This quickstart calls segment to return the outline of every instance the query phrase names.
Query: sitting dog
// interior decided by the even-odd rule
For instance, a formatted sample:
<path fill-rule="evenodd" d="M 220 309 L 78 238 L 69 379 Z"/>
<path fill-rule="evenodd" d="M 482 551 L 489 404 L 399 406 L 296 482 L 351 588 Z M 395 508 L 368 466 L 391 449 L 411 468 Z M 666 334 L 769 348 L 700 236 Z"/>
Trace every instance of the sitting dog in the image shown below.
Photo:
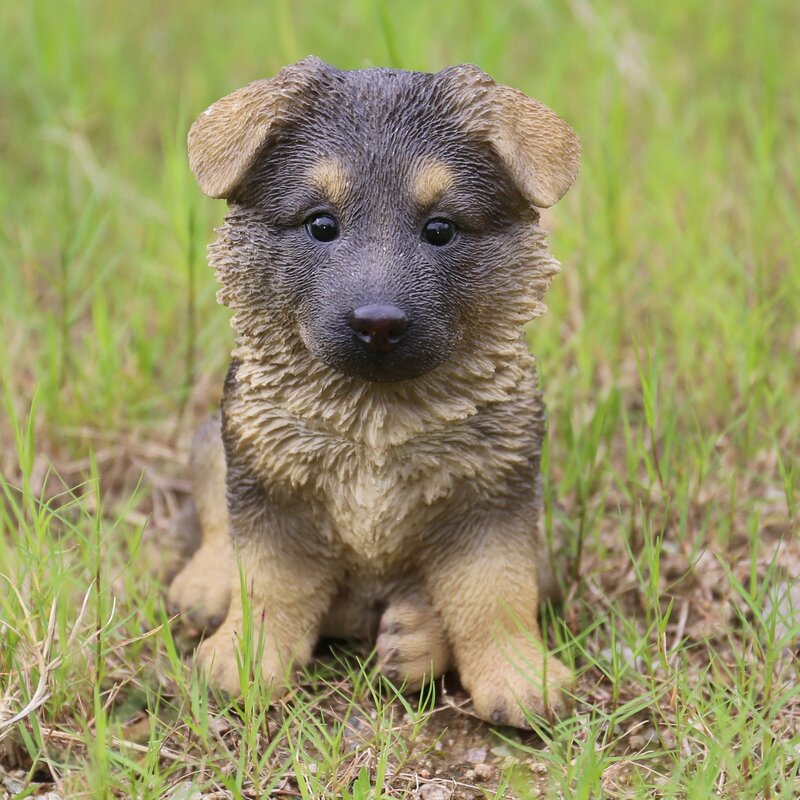
<path fill-rule="evenodd" d="M 580 150 L 575 132 L 548 108 L 468 64 L 433 74 L 379 68 L 344 72 L 310 57 L 222 98 L 196 119 L 188 138 L 190 165 L 204 194 L 228 200 L 228 213 L 209 252 L 220 285 L 219 300 L 232 309 L 236 341 L 220 413 L 200 428 L 192 447 L 191 472 L 202 545 L 169 590 L 170 606 L 217 630 L 197 651 L 214 684 L 231 693 L 241 692 L 236 650 L 247 607 L 263 644 L 260 666 L 276 695 L 286 688 L 291 669 L 308 661 L 319 636 L 376 637 L 379 666 L 387 677 L 412 689 L 454 667 L 481 717 L 494 724 L 528 725 L 525 712 L 559 712 L 571 671 L 544 650 L 538 628 L 537 603 L 550 580 L 548 554 L 537 521 L 541 497 L 539 466 L 546 417 L 522 326 L 543 312 L 542 296 L 559 265 L 548 252 L 537 209 L 551 206 L 568 190 L 578 170 Z"/>

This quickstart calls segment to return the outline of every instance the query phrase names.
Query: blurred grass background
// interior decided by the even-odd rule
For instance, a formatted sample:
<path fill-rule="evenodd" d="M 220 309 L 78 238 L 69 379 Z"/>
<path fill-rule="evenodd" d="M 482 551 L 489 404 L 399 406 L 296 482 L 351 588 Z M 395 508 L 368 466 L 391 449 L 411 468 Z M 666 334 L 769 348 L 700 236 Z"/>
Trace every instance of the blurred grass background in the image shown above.
<path fill-rule="evenodd" d="M 789 2 L 674 4 L 655 10 L 649 2 L 385 3 L 365 0 L 342 3 L 107 3 L 67 0 L 55 8 L 47 2 L 8 2 L 1 13 L 7 44 L 0 59 L 3 105 L 0 128 L 5 173 L 0 190 L 4 353 L 2 367 L 17 397 L 30 397 L 36 387 L 43 419 L 49 427 L 90 425 L 104 428 L 148 424 L 173 415 L 183 386 L 187 347 L 194 347 L 198 373 L 222 372 L 229 340 L 203 253 L 224 207 L 201 196 L 186 166 L 185 133 L 195 115 L 222 94 L 312 52 L 345 69 L 382 64 L 427 71 L 467 60 L 556 108 L 582 135 L 584 160 L 579 183 L 557 211 L 552 246 L 566 266 L 550 295 L 551 314 L 535 327 L 536 349 L 548 377 L 587 397 L 619 380 L 635 346 L 657 348 L 663 362 L 662 389 L 677 398 L 682 419 L 725 428 L 745 415 L 748 438 L 794 424 L 785 398 L 796 385 L 798 274 L 791 261 L 798 239 L 798 48 L 791 43 L 800 22 L 800 8 Z M 197 330 L 185 324 L 190 286 L 197 295 Z"/>
<path fill-rule="evenodd" d="M 657 573 L 678 552 L 688 573 L 710 545 L 752 580 L 712 573 L 743 606 L 764 607 L 764 562 L 781 567 L 763 548 L 796 537 L 800 478 L 800 94 L 800 5 L 792 0 L 680 2 L 597 0 L 431 3 L 418 0 L 348 0 L 344 2 L 121 2 L 11 0 L 0 5 L 0 264 L 0 372 L 4 392 L 0 460 L 4 492 L 0 569 L 27 599 L 22 606 L 12 591 L 0 604 L 7 625 L 31 631 L 28 647 L 45 641 L 51 601 L 58 601 L 60 639 L 65 641 L 91 583 L 91 615 L 100 620 L 116 600 L 131 613 L 112 628 L 118 644 L 162 620 L 157 591 L 136 573 L 131 543 L 165 528 L 172 507 L 141 473 L 153 462 L 179 463 L 187 431 L 217 401 L 232 339 L 204 253 L 225 206 L 200 195 L 186 164 L 185 134 L 196 114 L 222 95 L 311 52 L 344 69 L 380 64 L 429 71 L 469 61 L 556 109 L 580 134 L 585 156 L 577 185 L 546 218 L 563 270 L 548 295 L 549 311 L 529 332 L 545 384 L 551 431 L 547 468 L 548 530 L 570 533 L 566 575 L 571 633 L 595 636 L 590 652 L 625 636 L 633 653 L 647 652 L 670 625 L 682 643 L 700 601 L 693 600 L 679 629 L 669 601 L 673 579 Z M 750 611 L 741 618 L 720 616 L 744 667 L 733 683 L 748 702 L 750 726 L 716 749 L 687 754 L 660 739 L 657 748 L 710 793 L 690 795 L 691 780 L 676 777 L 675 796 L 795 796 L 797 731 L 784 727 L 774 753 L 764 742 L 765 731 L 796 718 L 793 696 L 767 714 L 773 694 L 750 693 L 748 654 L 759 653 L 761 668 L 783 649 L 774 633 L 768 646 Z M 36 712 L 73 730 L 67 706 L 77 697 L 103 711 L 105 651 L 63 654 L 51 700 Z M 7 630 L 0 652 L 0 688 L 14 711 L 35 691 L 38 666 L 23 680 L 26 636 Z M 611 591 L 633 565 L 644 606 L 665 615 L 640 626 L 624 604 L 595 630 L 588 606 Z M 732 730 L 724 697 L 676 666 L 676 684 L 693 710 L 704 696 L 709 742 Z M 605 766 L 576 776 L 566 748 L 554 769 L 574 796 L 596 797 Z M 77 513 L 58 516 L 50 501 L 54 473 Z M 114 768 L 87 750 L 101 794 Z M 28 751 L 43 752 L 35 724 L 21 736 Z M 596 681 L 610 681 L 617 700 L 623 672 L 606 670 Z M 79 544 L 61 551 L 52 535 L 66 529 Z M 115 565 L 115 582 L 97 580 L 104 559 Z M 157 636 L 144 651 L 153 658 L 168 645 Z M 597 665 L 573 643 L 572 647 L 590 675 Z M 654 709 L 663 698 L 650 665 Z M 608 731 L 608 718 L 600 717 L 589 731 Z"/>

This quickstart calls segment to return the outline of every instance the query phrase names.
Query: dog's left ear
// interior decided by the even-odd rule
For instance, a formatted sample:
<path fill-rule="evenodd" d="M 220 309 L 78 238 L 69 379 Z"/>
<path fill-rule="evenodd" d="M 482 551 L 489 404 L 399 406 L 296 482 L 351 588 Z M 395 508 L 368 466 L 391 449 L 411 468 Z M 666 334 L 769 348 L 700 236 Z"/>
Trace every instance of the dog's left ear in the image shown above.
<path fill-rule="evenodd" d="M 545 208 L 552 206 L 566 193 L 577 175 L 580 162 L 580 144 L 576 132 L 550 109 L 519 91 L 499 84 L 476 66 L 470 64 L 445 68 L 437 76 L 444 90 L 461 116 L 467 129 L 487 140 L 495 149 L 524 195 L 535 207 Z"/>

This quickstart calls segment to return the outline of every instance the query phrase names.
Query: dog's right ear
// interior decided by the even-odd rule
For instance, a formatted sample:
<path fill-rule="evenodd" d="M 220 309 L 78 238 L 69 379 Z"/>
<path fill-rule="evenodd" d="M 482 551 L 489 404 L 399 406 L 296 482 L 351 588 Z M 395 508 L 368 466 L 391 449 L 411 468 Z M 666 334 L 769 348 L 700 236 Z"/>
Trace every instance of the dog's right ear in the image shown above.
<path fill-rule="evenodd" d="M 188 151 L 190 167 L 203 193 L 214 198 L 230 198 L 239 186 L 275 127 L 286 116 L 287 110 L 315 79 L 331 68 L 316 57 L 310 56 L 281 70 L 275 77 L 252 82 L 215 102 L 196 119 L 188 134 Z"/>

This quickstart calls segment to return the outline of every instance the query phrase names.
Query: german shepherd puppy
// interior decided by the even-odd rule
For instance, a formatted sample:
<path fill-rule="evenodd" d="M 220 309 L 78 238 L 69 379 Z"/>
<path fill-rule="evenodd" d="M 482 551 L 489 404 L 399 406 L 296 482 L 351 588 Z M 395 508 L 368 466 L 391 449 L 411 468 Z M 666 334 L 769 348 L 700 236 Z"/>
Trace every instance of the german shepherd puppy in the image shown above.
<path fill-rule="evenodd" d="M 268 79 L 252 83 L 215 102 L 192 126 L 188 140 L 190 165 L 204 194 L 228 200 L 228 214 L 209 253 L 220 287 L 219 300 L 232 309 L 236 341 L 220 414 L 200 428 L 192 448 L 191 467 L 202 545 L 170 588 L 170 605 L 216 631 L 197 651 L 213 682 L 231 694 L 241 691 L 236 646 L 249 612 L 263 644 L 259 667 L 277 695 L 287 687 L 292 667 L 308 662 L 319 636 L 375 637 L 379 663 L 385 676 L 412 689 L 454 667 L 482 719 L 498 724 L 527 726 L 526 712 L 561 711 L 571 672 L 542 647 L 537 616 L 538 601 L 549 581 L 548 555 L 537 521 L 541 499 L 539 468 L 546 416 L 522 326 L 545 310 L 541 299 L 558 265 L 547 249 L 537 209 L 551 206 L 568 190 L 579 168 L 580 148 L 575 132 L 548 108 L 466 64 L 432 74 L 377 68 L 345 72 L 308 57 Z"/>

